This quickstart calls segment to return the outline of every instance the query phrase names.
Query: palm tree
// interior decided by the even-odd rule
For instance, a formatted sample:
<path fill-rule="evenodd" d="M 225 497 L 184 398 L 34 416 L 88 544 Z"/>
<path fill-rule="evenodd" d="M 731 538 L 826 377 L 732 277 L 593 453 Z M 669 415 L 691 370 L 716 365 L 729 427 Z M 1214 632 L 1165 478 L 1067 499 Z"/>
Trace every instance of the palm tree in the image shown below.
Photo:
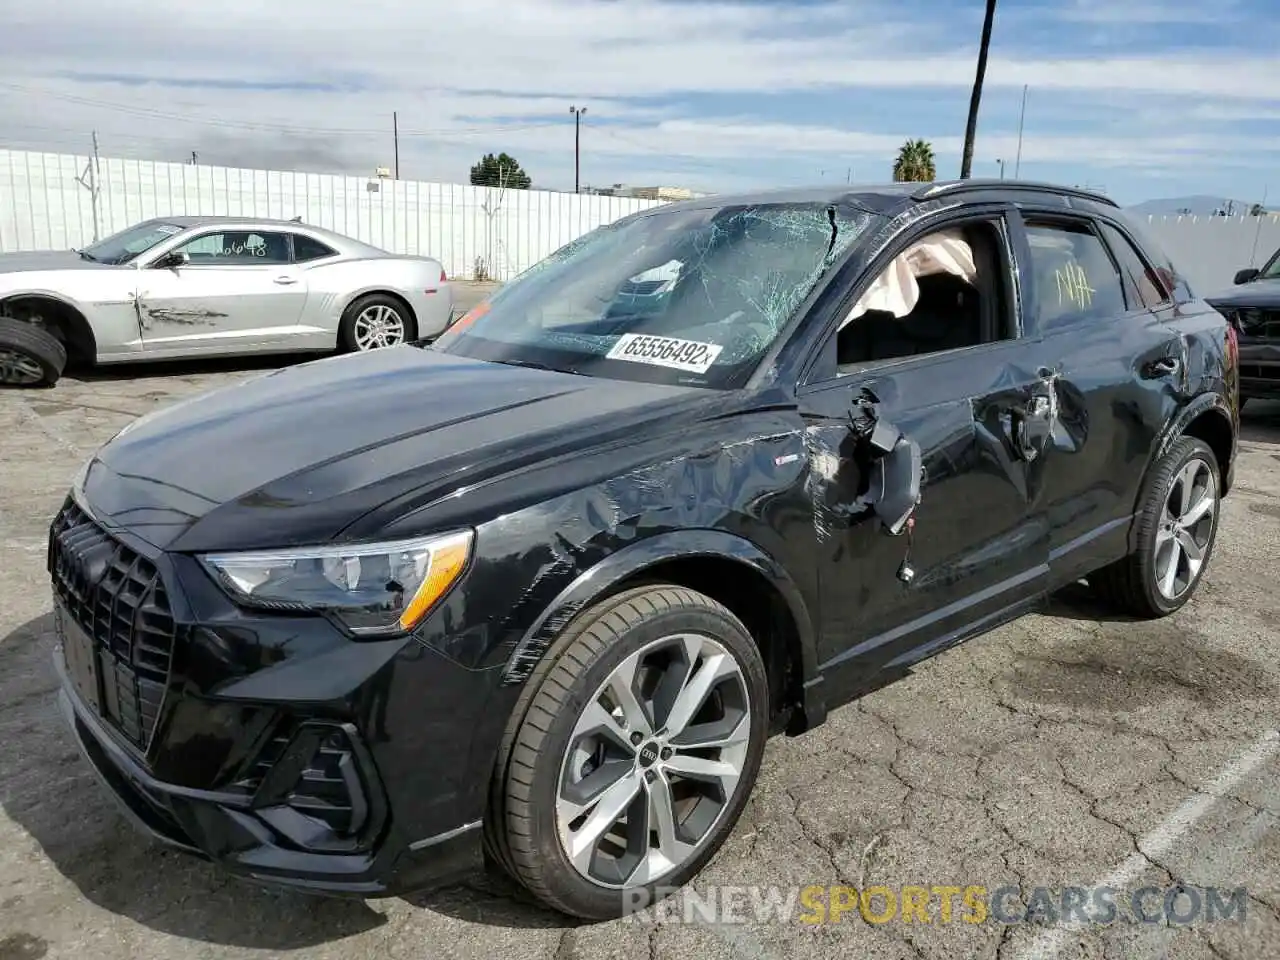
<path fill-rule="evenodd" d="M 893 168 L 893 180 L 899 182 L 930 182 L 936 179 L 935 160 L 931 144 L 923 139 L 908 140 L 901 147 Z"/>
<path fill-rule="evenodd" d="M 978 116 L 996 5 L 996 0 L 986 0 L 986 9 L 975 79 L 972 91 L 963 149 L 960 179 L 970 178 Z"/>

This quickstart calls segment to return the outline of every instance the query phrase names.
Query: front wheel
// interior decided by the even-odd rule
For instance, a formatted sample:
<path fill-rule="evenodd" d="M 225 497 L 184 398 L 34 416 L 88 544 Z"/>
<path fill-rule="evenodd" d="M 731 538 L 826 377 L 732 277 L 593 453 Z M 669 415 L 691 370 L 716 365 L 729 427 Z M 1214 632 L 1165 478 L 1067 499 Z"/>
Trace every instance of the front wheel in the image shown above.
<path fill-rule="evenodd" d="M 67 361 L 67 353 L 62 343 L 45 329 L 27 321 L 0 316 L 0 385 L 23 387 L 46 387 L 55 384 L 64 371 Z"/>
<path fill-rule="evenodd" d="M 1175 612 L 1190 600 L 1207 568 L 1216 538 L 1220 509 L 1220 479 L 1217 459 L 1211 448 L 1201 440 L 1184 436 L 1177 440 L 1155 466 L 1147 482 L 1137 518 L 1136 549 L 1127 557 L 1089 576 L 1090 584 L 1115 606 L 1139 618 L 1158 618 Z"/>
<path fill-rule="evenodd" d="M 739 817 L 756 778 L 767 734 L 768 686 L 760 651 L 743 624 L 724 607 L 700 593 L 674 586 L 651 586 L 612 598 L 583 613 L 545 656 L 516 712 L 499 761 L 489 833 L 502 863 L 515 878 L 548 905 L 570 915 L 595 920 L 614 918 L 648 905 L 694 877 L 721 846 Z"/>

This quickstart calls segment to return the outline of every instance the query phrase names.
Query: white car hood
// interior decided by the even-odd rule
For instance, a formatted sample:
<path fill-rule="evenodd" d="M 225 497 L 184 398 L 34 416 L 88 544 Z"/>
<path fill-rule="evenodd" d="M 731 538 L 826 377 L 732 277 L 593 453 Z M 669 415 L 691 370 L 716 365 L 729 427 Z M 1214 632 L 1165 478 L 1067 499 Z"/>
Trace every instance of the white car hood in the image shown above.
<path fill-rule="evenodd" d="M 107 269 L 112 265 L 95 263 L 84 259 L 74 252 L 75 251 L 47 251 L 0 253 L 0 274 L 42 272 L 53 272 L 67 270 L 94 269 Z"/>

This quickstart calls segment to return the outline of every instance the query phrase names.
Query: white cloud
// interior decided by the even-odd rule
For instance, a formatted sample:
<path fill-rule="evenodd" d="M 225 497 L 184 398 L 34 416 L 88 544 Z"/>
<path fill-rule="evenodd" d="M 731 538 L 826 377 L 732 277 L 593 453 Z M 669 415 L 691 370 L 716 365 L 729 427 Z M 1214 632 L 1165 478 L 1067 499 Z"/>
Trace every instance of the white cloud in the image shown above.
<path fill-rule="evenodd" d="M 571 184 L 573 129 L 568 104 L 584 105 L 583 180 L 592 183 L 681 178 L 720 187 L 832 168 L 885 169 L 905 136 L 928 136 L 942 158 L 958 153 L 963 115 L 931 125 L 908 113 L 891 122 L 863 120 L 860 97 L 890 98 L 914 90 L 961 98 L 972 82 L 974 37 L 956 33 L 955 18 L 971 25 L 975 10 L 930 17 L 899 13 L 885 0 L 847 0 L 818 5 L 575 0 L 511 0 L 338 2 L 334 0 L 221 0 L 220 4 L 166 5 L 149 0 L 59 0 L 8 11 L 0 38 L 0 128 L 9 144 L 83 151 L 94 128 L 109 153 L 181 160 L 194 150 L 210 162 L 362 171 L 391 161 L 391 112 L 398 111 L 405 175 L 459 179 L 480 152 L 506 149 L 525 159 L 536 179 Z M 1222 123 L 1274 117 L 1280 110 L 1280 64 L 1266 47 L 1099 58 L 1078 42 L 1078 24 L 1195 22 L 1208 8 L 1185 0 L 1120 4 L 1073 0 L 1038 24 L 1061 41 L 1053 58 L 1034 57 L 1017 44 L 1018 7 L 999 13 L 986 87 L 992 97 L 1031 85 L 1036 106 L 1057 97 L 1100 104 L 1147 98 L 1165 111 L 1173 98 L 1195 98 L 1172 113 L 1152 111 L 1110 134 L 1090 114 L 1055 118 L 1055 133 L 1028 129 L 1023 162 L 1146 170 L 1274 163 L 1275 142 L 1216 136 Z M 772 93 L 850 96 L 848 124 L 800 124 L 770 104 Z M 349 93 L 112 83 L 110 75 L 213 82 L 328 82 Z M 984 115 L 979 144 L 983 157 L 1013 156 L 1015 120 Z M 687 94 L 718 94 L 735 104 L 714 117 L 690 107 Z"/>

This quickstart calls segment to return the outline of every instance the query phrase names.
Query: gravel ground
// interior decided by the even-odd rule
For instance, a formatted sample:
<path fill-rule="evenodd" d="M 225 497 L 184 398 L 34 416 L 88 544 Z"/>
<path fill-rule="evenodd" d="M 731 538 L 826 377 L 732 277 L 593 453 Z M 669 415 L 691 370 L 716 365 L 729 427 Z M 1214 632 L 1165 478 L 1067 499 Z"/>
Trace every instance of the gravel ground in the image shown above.
<path fill-rule="evenodd" d="M 1280 404 L 1250 405 L 1234 492 L 1227 502 L 1212 568 L 1195 602 L 1173 618 L 1149 624 L 1120 621 L 1081 593 L 932 660 L 911 677 L 833 714 L 825 727 L 804 737 L 771 741 L 754 798 L 726 847 L 695 884 L 704 903 L 734 887 L 773 887 L 786 898 L 803 886 L 969 886 L 1165 888 L 1173 883 L 1248 890 L 1242 915 L 1210 922 L 1140 924 L 1126 915 L 1109 926 L 1073 927 L 945 920 L 934 898 L 930 921 L 869 923 L 854 908 L 837 922 L 803 923 L 804 905 L 787 919 L 757 911 L 746 891 L 714 922 L 679 898 L 661 917 L 575 927 L 492 878 L 409 900 L 329 901 L 258 889 L 135 837 L 81 760 L 55 709 L 50 606 L 44 563 L 45 531 L 77 466 L 130 418 L 192 392 L 234 382 L 274 362 L 135 367 L 67 378 L 51 391 L 0 393 L 0 676 L 0 960 L 302 956 L 321 958 L 646 958 L 695 955 L 759 960 L 804 956 L 886 958 L 1125 958 L 1274 957 L 1280 937 L 1280 667 L 1280 603 L 1275 586 L 1280 546 Z"/>

